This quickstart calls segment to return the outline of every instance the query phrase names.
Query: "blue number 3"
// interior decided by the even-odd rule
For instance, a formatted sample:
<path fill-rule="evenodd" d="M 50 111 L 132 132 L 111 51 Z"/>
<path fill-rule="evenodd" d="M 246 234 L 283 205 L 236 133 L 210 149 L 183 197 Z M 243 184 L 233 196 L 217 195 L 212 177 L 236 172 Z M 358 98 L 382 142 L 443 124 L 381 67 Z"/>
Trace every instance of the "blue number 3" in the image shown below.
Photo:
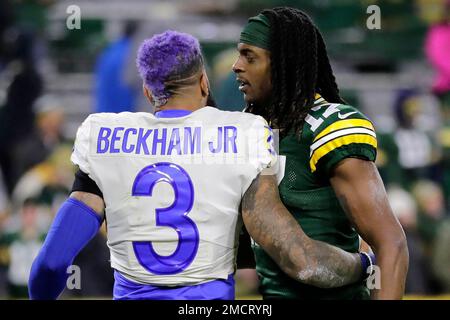
<path fill-rule="evenodd" d="M 156 209 L 156 226 L 167 226 L 175 229 L 178 235 L 179 239 L 176 250 L 170 256 L 162 256 L 156 253 L 151 242 L 142 242 L 134 241 L 133 246 L 135 254 L 139 262 L 144 268 L 153 273 L 163 275 L 180 273 L 190 265 L 195 257 L 198 249 L 199 241 L 199 235 L 197 227 L 193 221 L 187 216 L 193 205 L 194 195 L 194 191 L 191 179 L 185 170 L 176 164 L 164 162 L 160 162 L 146 167 L 138 173 L 134 182 L 132 192 L 132 196 L 152 196 L 153 189 L 157 183 L 162 182 L 169 183 L 173 188 L 175 195 L 175 200 L 169 207 Z"/>

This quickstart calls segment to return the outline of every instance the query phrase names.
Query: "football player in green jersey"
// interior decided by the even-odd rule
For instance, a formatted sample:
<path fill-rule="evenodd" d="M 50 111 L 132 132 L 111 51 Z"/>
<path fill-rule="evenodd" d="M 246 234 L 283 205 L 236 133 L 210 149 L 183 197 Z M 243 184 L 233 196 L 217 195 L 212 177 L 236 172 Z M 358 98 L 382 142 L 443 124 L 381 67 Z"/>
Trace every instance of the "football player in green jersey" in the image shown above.
<path fill-rule="evenodd" d="M 360 236 L 369 244 L 376 254 L 382 286 L 372 291 L 372 297 L 380 299 L 401 299 L 404 293 L 404 287 L 408 266 L 408 254 L 405 236 L 389 205 L 383 183 L 375 165 L 377 142 L 373 125 L 360 111 L 342 101 L 328 58 L 325 44 L 319 31 L 307 15 L 296 9 L 284 7 L 262 11 L 258 16 L 250 18 L 242 32 L 238 46 L 239 56 L 233 67 L 247 104 L 246 111 L 263 116 L 273 128 L 280 130 L 280 154 L 286 156 L 286 165 L 284 177 L 279 187 L 280 196 L 284 204 L 309 237 L 323 241 L 351 252 L 358 252 L 360 244 Z M 288 277 L 258 245 L 254 243 L 256 267 L 260 280 L 260 290 L 264 298 L 327 299 L 369 299 L 369 290 L 363 282 L 336 288 L 320 288 L 299 283 Z M 258 206 L 264 207 L 264 201 L 255 196 L 253 201 L 247 201 L 242 204 L 243 216 L 247 217 L 247 211 Z"/>

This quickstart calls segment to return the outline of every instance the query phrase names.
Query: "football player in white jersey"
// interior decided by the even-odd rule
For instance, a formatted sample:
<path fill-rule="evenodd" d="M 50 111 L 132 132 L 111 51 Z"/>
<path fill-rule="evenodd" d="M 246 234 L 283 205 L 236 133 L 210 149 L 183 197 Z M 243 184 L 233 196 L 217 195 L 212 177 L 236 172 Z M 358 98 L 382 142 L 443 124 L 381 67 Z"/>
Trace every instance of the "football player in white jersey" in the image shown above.
<path fill-rule="evenodd" d="M 143 42 L 138 53 L 137 64 L 143 83 L 144 94 L 155 108 L 155 113 L 103 113 L 90 115 L 78 130 L 71 160 L 79 167 L 71 194 L 59 210 L 41 250 L 32 267 L 29 283 L 29 291 L 31 299 L 56 299 L 64 289 L 68 275 L 66 271 L 77 254 L 97 232 L 104 220 L 107 224 L 108 244 L 111 256 L 111 265 L 115 272 L 114 299 L 234 299 L 234 278 L 239 234 L 243 221 L 250 231 L 250 236 L 266 250 L 287 274 L 302 282 L 323 287 L 337 287 L 360 280 L 367 263 L 366 255 L 351 254 L 334 247 L 307 237 L 279 200 L 275 169 L 277 164 L 272 132 L 263 118 L 247 113 L 221 111 L 208 105 L 209 85 L 199 44 L 193 36 L 173 31 L 167 31 Z"/>

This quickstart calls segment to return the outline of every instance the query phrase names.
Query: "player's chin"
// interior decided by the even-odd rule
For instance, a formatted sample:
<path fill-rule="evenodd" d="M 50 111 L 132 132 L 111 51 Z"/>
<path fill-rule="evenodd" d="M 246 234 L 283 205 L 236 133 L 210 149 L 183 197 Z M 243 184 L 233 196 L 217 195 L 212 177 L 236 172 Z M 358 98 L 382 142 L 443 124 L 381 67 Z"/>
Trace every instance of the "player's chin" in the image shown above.
<path fill-rule="evenodd" d="M 247 104 L 250 104 L 255 102 L 255 98 L 254 97 L 251 93 L 247 92 L 243 92 L 243 96 L 244 100 Z"/>
<path fill-rule="evenodd" d="M 268 99 L 267 95 L 258 90 L 253 90 L 250 88 L 245 88 L 247 89 L 243 92 L 244 96 L 244 100 L 246 103 L 247 104 L 260 104 L 265 101 L 266 101 L 267 97 Z"/>

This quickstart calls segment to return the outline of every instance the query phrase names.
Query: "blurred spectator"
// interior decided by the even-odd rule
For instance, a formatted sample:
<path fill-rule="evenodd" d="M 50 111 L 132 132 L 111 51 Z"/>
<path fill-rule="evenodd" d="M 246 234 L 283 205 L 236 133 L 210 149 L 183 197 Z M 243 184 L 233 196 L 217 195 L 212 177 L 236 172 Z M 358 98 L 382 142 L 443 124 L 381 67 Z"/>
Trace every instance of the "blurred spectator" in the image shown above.
<path fill-rule="evenodd" d="M 17 177 L 14 176 L 14 161 L 11 157 L 10 150 L 17 146 L 18 141 L 22 139 L 29 134 L 30 130 L 33 126 L 34 114 L 32 107 L 35 101 L 42 91 L 42 79 L 36 70 L 32 55 L 33 47 L 33 36 L 30 34 L 22 33 L 17 36 L 10 46 L 14 48 L 12 51 L 13 62 L 9 63 L 8 67 L 12 74 L 12 80 L 7 90 L 6 104 L 0 110 L 0 167 L 3 172 L 5 182 L 8 192 L 11 192 Z"/>
<path fill-rule="evenodd" d="M 70 161 L 70 157 L 72 149 L 71 145 L 67 144 L 62 144 L 57 146 L 50 156 L 44 161 L 33 167 L 22 176 L 18 182 L 12 194 L 12 200 L 14 204 L 21 204 L 26 198 L 33 197 L 38 197 L 43 202 L 53 207 L 59 204 L 54 202 L 66 196 L 70 189 L 74 178 L 74 167 Z"/>
<path fill-rule="evenodd" d="M 95 112 L 113 112 L 134 111 L 136 107 L 136 99 L 137 93 L 136 89 L 126 82 L 125 75 L 126 62 L 129 55 L 134 55 L 135 53 L 131 52 L 132 42 L 132 37 L 136 32 L 137 26 L 136 22 L 127 22 L 122 36 L 105 49 L 98 59 L 95 72 L 96 79 L 95 98 L 96 105 Z"/>
<path fill-rule="evenodd" d="M 420 181 L 415 184 L 412 190 L 414 196 L 417 202 L 419 208 L 418 223 L 418 229 L 424 242 L 430 250 L 433 244 L 439 227 L 446 215 L 445 200 L 440 186 L 433 182 L 423 180 L 425 181 Z"/>
<path fill-rule="evenodd" d="M 35 165 L 45 160 L 59 145 L 68 141 L 63 134 L 64 115 L 59 102 L 53 97 L 45 95 L 39 98 L 35 103 L 34 108 L 36 115 L 34 130 L 29 131 L 28 135 L 14 146 L 12 146 L 12 157 L 14 165 L 14 181 L 16 182 L 24 173 Z"/>
<path fill-rule="evenodd" d="M 387 192 L 390 204 L 394 213 L 398 219 L 404 230 L 407 238 L 409 254 L 409 268 L 406 281 L 405 292 L 407 294 L 425 294 L 429 293 L 426 265 L 429 262 L 425 259 L 424 252 L 420 237 L 417 231 L 417 207 L 415 202 L 411 195 L 406 191 L 398 187 L 392 187 L 387 190 Z"/>
<path fill-rule="evenodd" d="M 420 129 L 421 128 L 417 123 L 418 116 L 422 110 L 423 106 L 421 105 L 420 94 L 417 90 L 411 89 L 406 90 L 401 90 L 398 94 L 394 107 L 395 112 L 398 124 L 398 128 L 394 131 L 393 136 L 398 152 L 398 162 L 402 170 L 401 182 L 404 187 L 409 188 L 413 183 L 419 179 L 437 179 L 436 174 L 437 164 L 440 158 L 440 149 L 433 136 Z"/>
<path fill-rule="evenodd" d="M 432 261 L 435 248 L 438 231 L 446 216 L 445 200 L 440 186 L 430 181 L 419 181 L 413 188 L 413 194 L 417 202 L 419 208 L 418 221 L 418 231 L 424 246 L 424 253 L 428 261 Z M 441 293 L 442 287 L 435 275 L 430 262 L 426 266 L 427 274 L 429 283 L 430 293 Z"/>
<path fill-rule="evenodd" d="M 8 268 L 8 273 L 7 277 L 8 287 L 8 295 L 12 298 L 28 298 L 28 292 L 27 287 L 29 274 L 33 260 L 37 255 L 44 239 L 44 235 L 38 225 L 39 205 L 35 199 L 28 198 L 24 203 L 20 210 L 17 221 L 11 221 L 11 226 L 0 237 L 0 252 L 3 252 L 3 263 L 7 262 Z"/>

